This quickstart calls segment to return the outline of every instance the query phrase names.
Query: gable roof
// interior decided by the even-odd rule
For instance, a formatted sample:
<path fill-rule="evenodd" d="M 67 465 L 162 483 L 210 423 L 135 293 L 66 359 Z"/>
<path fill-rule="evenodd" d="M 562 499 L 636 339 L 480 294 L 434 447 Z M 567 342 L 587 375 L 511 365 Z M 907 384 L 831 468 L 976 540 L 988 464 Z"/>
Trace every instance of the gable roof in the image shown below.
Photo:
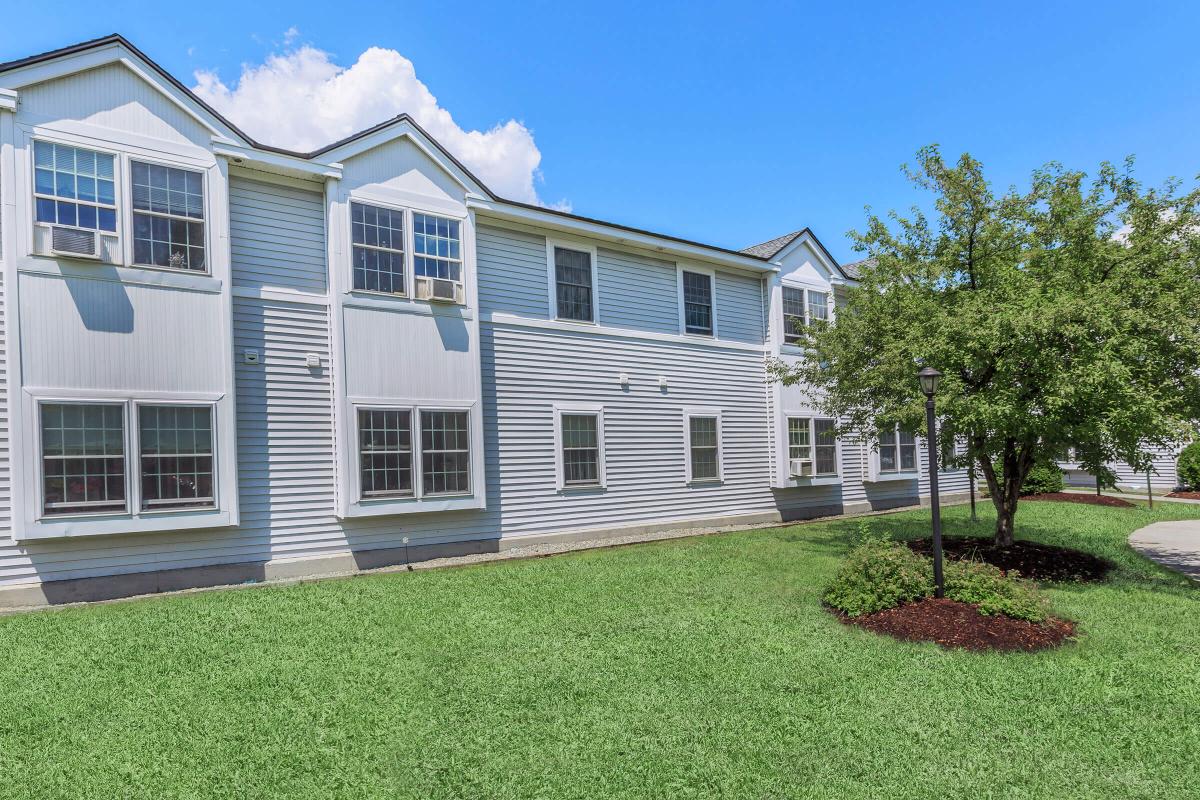
<path fill-rule="evenodd" d="M 807 227 L 741 250 L 742 253 L 769 261 L 777 256 L 796 240 L 806 235 L 820 248 L 821 252 L 838 270 L 844 277 L 853 280 L 857 279 L 858 273 L 851 274 L 844 266 L 837 261 L 810 228 Z"/>
<path fill-rule="evenodd" d="M 308 161 L 380 133 L 394 126 L 409 126 L 430 143 L 450 163 L 478 186 L 488 198 L 498 203 L 536 211 L 571 220 L 649 236 L 731 256 L 738 256 L 768 263 L 772 257 L 798 237 L 807 232 L 833 264 L 838 264 L 811 231 L 807 228 L 744 250 L 736 250 L 630 226 L 605 221 L 500 197 L 491 190 L 436 139 L 428 134 L 409 114 L 403 113 L 337 141 L 308 152 L 296 151 L 259 142 L 199 97 L 189 88 L 117 32 L 109 35 L 20 59 L 0 63 L 0 74 L 114 45 L 125 48 L 173 88 L 253 149 Z"/>
<path fill-rule="evenodd" d="M 840 265 L 840 269 L 850 278 L 856 280 L 861 278 L 862 269 L 874 265 L 874 258 L 866 258 L 850 263 Z"/>

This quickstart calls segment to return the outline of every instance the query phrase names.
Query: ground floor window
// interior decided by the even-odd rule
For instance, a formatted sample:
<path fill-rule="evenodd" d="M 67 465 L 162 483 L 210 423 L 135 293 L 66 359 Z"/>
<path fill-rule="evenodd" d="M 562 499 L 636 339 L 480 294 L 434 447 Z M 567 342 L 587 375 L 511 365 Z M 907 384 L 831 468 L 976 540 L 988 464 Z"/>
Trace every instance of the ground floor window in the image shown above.
<path fill-rule="evenodd" d="M 413 495 L 411 413 L 408 409 L 359 409 L 358 414 L 361 493 L 363 497 L 372 498 L 395 496 L 409 496 Z"/>
<path fill-rule="evenodd" d="M 891 473 L 913 471 L 917 470 L 917 447 L 915 435 L 910 431 L 906 431 L 896 425 L 880 428 L 879 433 L 879 472 L 884 473 Z"/>
<path fill-rule="evenodd" d="M 712 481 L 719 480 L 721 476 L 720 423 L 720 415 L 714 413 L 692 412 L 686 415 L 688 477 L 689 481 Z"/>
<path fill-rule="evenodd" d="M 139 443 L 141 467 L 141 507 L 145 510 L 180 508 L 210 507 L 215 506 L 212 410 L 210 406 L 163 405 L 141 405 L 139 409 Z"/>
<path fill-rule="evenodd" d="M 599 413 L 563 413 L 560 418 L 561 440 L 561 452 L 564 486 L 573 487 L 600 486 Z"/>
<path fill-rule="evenodd" d="M 125 511 L 127 507 L 124 404 L 116 403 L 42 403 L 41 408 L 41 448 L 43 483 L 43 513 L 48 515 L 88 514 Z"/>
<path fill-rule="evenodd" d="M 470 492 L 469 468 L 470 457 L 468 413 L 464 411 L 431 411 L 421 410 L 421 449 L 423 493 L 427 495 L 450 494 L 464 494 Z"/>
<path fill-rule="evenodd" d="M 788 417 L 788 456 L 790 460 L 811 462 L 811 474 L 819 476 L 838 475 L 836 426 L 834 420 L 830 418 Z"/>
<path fill-rule="evenodd" d="M 465 410 L 400 407 L 357 407 L 359 479 L 358 495 L 363 501 L 471 494 L 471 437 L 470 414 Z"/>

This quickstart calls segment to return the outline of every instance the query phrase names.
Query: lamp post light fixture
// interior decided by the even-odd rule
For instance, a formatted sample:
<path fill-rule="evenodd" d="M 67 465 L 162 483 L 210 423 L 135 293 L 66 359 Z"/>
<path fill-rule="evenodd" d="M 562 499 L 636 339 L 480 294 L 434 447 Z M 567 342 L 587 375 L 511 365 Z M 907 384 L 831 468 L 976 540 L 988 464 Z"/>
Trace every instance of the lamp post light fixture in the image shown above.
<path fill-rule="evenodd" d="M 927 433 L 932 533 L 935 589 L 935 597 L 940 598 L 944 597 L 943 561 L 938 478 L 938 467 L 935 412 L 935 397 L 942 375 L 940 371 L 928 366 L 920 371 L 918 375 L 922 391 L 926 397 Z"/>

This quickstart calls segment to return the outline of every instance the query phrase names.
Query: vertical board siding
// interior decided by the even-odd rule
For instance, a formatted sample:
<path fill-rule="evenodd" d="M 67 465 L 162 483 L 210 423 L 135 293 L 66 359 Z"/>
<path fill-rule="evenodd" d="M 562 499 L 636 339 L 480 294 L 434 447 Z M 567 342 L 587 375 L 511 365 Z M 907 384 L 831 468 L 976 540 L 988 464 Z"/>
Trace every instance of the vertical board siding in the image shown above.
<path fill-rule="evenodd" d="M 663 333 L 676 334 L 680 331 L 678 307 L 678 278 L 675 263 L 606 249 L 599 249 L 597 269 L 600 325 Z"/>
<path fill-rule="evenodd" d="M 230 225 L 233 280 L 235 285 L 262 288 L 283 288 L 316 293 L 326 292 L 324 199 L 321 193 L 233 175 L 229 185 Z"/>

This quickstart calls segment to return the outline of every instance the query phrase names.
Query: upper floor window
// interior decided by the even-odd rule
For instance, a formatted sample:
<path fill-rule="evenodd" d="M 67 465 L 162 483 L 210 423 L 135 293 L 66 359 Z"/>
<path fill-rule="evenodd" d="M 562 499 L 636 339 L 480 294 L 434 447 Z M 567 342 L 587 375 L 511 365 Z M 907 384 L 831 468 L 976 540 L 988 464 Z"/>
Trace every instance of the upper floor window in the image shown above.
<path fill-rule="evenodd" d="M 556 316 L 560 319 L 590 322 L 595 321 L 592 253 L 584 251 L 580 251 L 554 246 L 553 251 L 555 284 Z"/>
<path fill-rule="evenodd" d="M 404 295 L 405 290 L 404 229 L 404 212 L 355 202 L 351 202 L 351 214 L 353 289 Z"/>
<path fill-rule="evenodd" d="M 809 463 L 795 464 L 791 474 L 798 475 L 810 474 L 820 476 L 829 476 L 838 474 L 837 455 L 837 444 L 834 419 L 824 418 L 788 417 L 788 428 L 789 460 Z"/>
<path fill-rule="evenodd" d="M 882 427 L 879 432 L 879 473 L 909 472 L 917 470 L 917 445 L 915 436 L 912 432 L 903 430 L 898 426 Z"/>
<path fill-rule="evenodd" d="M 418 276 L 458 282 L 462 282 L 462 266 L 460 232 L 460 221 L 416 212 L 413 212 L 413 223 L 414 272 Z"/>
<path fill-rule="evenodd" d="M 35 217 L 38 222 L 108 232 L 116 232 L 116 211 L 113 155 L 80 148 L 36 140 L 34 144 L 34 179 Z"/>
<path fill-rule="evenodd" d="M 709 274 L 684 270 L 682 274 L 682 299 L 684 319 L 684 329 L 686 333 L 712 336 L 714 332 L 713 317 L 713 295 L 712 286 L 713 276 Z"/>
<path fill-rule="evenodd" d="M 204 193 L 203 175 L 199 172 L 136 161 L 131 161 L 131 192 L 133 215 L 133 264 L 201 272 L 206 270 Z"/>
<path fill-rule="evenodd" d="M 804 330 L 807 326 L 829 321 L 828 295 L 824 292 L 785 285 L 782 289 L 783 319 L 784 323 L 784 342 L 789 343 L 797 343 L 803 338 Z"/>

